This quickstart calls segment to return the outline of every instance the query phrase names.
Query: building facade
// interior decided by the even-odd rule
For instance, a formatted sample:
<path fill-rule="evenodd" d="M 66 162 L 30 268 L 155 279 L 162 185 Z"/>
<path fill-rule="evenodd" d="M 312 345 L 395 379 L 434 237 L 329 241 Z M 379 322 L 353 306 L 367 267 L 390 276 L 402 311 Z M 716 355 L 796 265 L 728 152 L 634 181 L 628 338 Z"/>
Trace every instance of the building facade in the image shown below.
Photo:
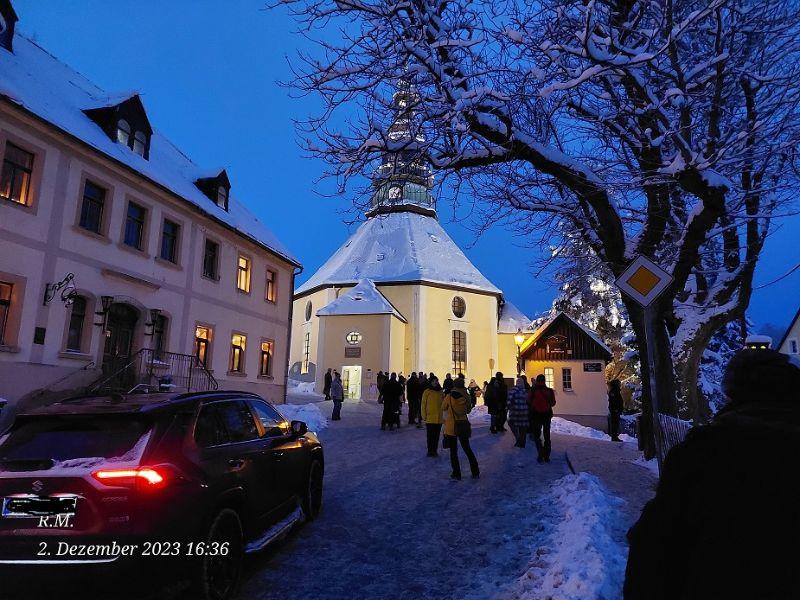
<path fill-rule="evenodd" d="M 798 310 L 777 347 L 778 351 L 788 355 L 797 357 L 800 353 L 800 310 Z"/>
<path fill-rule="evenodd" d="M 151 126 L 141 99 L 136 93 L 107 94 L 14 29 L 16 17 L 7 1 L 0 4 L 5 30 L 0 37 L 0 317 L 0 396 L 13 401 L 47 390 L 79 390 L 113 380 L 120 386 L 156 381 L 181 389 L 225 388 L 255 391 L 274 402 L 284 401 L 294 274 L 300 265 L 267 228 L 231 195 L 231 183 L 225 170 L 206 171 L 197 166 Z"/>

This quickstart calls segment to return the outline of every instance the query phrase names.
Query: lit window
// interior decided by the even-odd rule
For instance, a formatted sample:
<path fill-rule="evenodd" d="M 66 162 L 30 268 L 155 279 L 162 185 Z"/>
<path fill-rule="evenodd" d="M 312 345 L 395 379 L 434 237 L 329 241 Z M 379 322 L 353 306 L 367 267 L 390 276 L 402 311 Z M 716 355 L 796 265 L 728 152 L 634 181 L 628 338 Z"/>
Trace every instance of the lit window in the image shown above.
<path fill-rule="evenodd" d="M 134 134 L 133 147 L 133 151 L 140 156 L 144 157 L 146 149 L 147 143 L 146 134 L 142 131 L 138 131 Z"/>
<path fill-rule="evenodd" d="M 84 324 L 85 320 L 87 303 L 85 298 L 80 296 L 75 296 L 72 301 L 70 317 L 68 329 L 66 349 L 73 352 L 80 352 L 82 348 L 82 341 Z"/>
<path fill-rule="evenodd" d="M 231 340 L 231 354 L 230 371 L 233 372 L 240 373 L 244 372 L 244 363 L 246 343 L 246 336 L 241 334 L 233 334 Z"/>
<path fill-rule="evenodd" d="M 228 209 L 228 189 L 224 186 L 220 185 L 217 190 L 217 205 L 226 210 Z"/>
<path fill-rule="evenodd" d="M 309 300 L 306 305 L 305 310 L 305 319 L 306 321 L 310 321 L 312 314 L 312 304 Z"/>
<path fill-rule="evenodd" d="M 461 297 L 457 296 L 452 299 L 452 311 L 454 315 L 458 318 L 464 317 L 466 310 L 466 305 L 465 300 Z"/>
<path fill-rule="evenodd" d="M 452 330 L 452 370 L 455 375 L 461 374 L 466 371 L 467 351 L 467 347 L 466 332 L 459 330 Z"/>
<path fill-rule="evenodd" d="M 122 119 L 117 122 L 117 134 L 116 132 L 117 142 L 118 142 L 124 145 L 129 145 L 131 130 L 129 123 L 126 120 Z"/>
<path fill-rule="evenodd" d="M 544 368 L 545 383 L 548 388 L 554 388 L 554 369 L 549 367 Z"/>
<path fill-rule="evenodd" d="M 274 343 L 271 341 L 262 341 L 261 344 L 260 356 L 259 373 L 262 376 L 267 377 L 272 376 L 272 367 L 274 347 Z"/>
<path fill-rule="evenodd" d="M 266 274 L 266 289 L 265 296 L 267 301 L 274 303 L 277 301 L 277 291 L 276 287 L 277 281 L 277 274 L 274 270 L 267 269 Z"/>
<path fill-rule="evenodd" d="M 209 350 L 209 346 L 211 339 L 211 331 L 208 327 L 198 326 L 196 328 L 193 354 L 201 364 L 207 367 L 208 366 Z"/>
<path fill-rule="evenodd" d="M 25 151 L 11 143 L 7 141 L 0 179 L 0 195 L 6 199 L 24 205 L 29 205 L 30 184 L 34 155 Z"/>
<path fill-rule="evenodd" d="M 13 288 L 12 284 L 0 281 L 0 344 L 4 344 L 5 340 L 6 330 L 8 322 L 8 317 L 11 306 L 11 297 Z"/>
<path fill-rule="evenodd" d="M 237 266 L 237 289 L 248 294 L 250 291 L 250 259 L 242 255 L 239 254 Z"/>
<path fill-rule="evenodd" d="M 95 184 L 87 180 L 84 186 L 83 198 L 81 208 L 80 223 L 80 227 L 92 232 L 100 234 L 101 232 L 104 206 L 105 202 L 106 190 Z"/>
<path fill-rule="evenodd" d="M 361 333 L 356 331 L 352 331 L 347 334 L 346 339 L 347 343 L 351 345 L 358 345 L 362 341 L 363 337 Z"/>
<path fill-rule="evenodd" d="M 301 368 L 301 372 L 304 374 L 308 373 L 309 369 L 310 359 L 310 353 L 311 343 L 310 345 L 311 333 L 306 331 L 304 338 L 303 347 L 303 358 Z"/>
<path fill-rule="evenodd" d="M 216 242 L 207 239 L 205 242 L 203 262 L 203 276 L 214 280 L 218 279 L 218 266 L 219 246 Z"/>
<path fill-rule="evenodd" d="M 124 244 L 131 247 L 141 250 L 143 245 L 144 231 L 146 212 L 145 208 L 135 203 L 129 202 L 126 219 L 124 239 Z"/>
<path fill-rule="evenodd" d="M 568 391 L 572 391 L 572 381 L 571 368 L 562 368 L 562 382 L 563 390 Z"/>
<path fill-rule="evenodd" d="M 177 259 L 178 239 L 180 227 L 178 224 L 166 219 L 163 223 L 160 256 L 161 259 L 166 260 L 173 263 L 177 263 Z"/>

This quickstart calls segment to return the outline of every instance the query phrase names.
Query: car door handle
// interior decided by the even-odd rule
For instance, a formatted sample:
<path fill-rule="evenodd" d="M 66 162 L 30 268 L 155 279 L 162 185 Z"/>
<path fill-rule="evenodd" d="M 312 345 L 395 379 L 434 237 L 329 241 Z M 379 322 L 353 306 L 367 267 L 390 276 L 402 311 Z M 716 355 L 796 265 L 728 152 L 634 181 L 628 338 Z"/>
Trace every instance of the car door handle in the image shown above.
<path fill-rule="evenodd" d="M 242 458 L 233 458 L 228 461 L 228 465 L 236 469 L 238 469 L 244 466 L 245 462 L 246 461 Z"/>

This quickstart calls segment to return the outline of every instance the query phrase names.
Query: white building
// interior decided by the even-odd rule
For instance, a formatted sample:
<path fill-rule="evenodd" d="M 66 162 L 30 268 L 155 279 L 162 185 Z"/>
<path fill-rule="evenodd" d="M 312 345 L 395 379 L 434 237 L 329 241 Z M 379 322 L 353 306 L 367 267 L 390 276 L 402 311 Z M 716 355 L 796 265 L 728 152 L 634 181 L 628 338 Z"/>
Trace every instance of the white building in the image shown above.
<path fill-rule="evenodd" d="M 15 400 L 49 389 L 80 390 L 92 385 L 121 390 L 140 383 L 151 385 L 170 380 L 176 389 L 234 388 L 254 391 L 277 403 L 284 400 L 294 273 L 300 264 L 260 221 L 231 194 L 231 184 L 224 170 L 209 171 L 196 165 L 153 128 L 137 93 L 111 94 L 101 89 L 24 36 L 14 32 L 17 17 L 6 0 L 0 1 L 0 334 L 0 396 Z"/>

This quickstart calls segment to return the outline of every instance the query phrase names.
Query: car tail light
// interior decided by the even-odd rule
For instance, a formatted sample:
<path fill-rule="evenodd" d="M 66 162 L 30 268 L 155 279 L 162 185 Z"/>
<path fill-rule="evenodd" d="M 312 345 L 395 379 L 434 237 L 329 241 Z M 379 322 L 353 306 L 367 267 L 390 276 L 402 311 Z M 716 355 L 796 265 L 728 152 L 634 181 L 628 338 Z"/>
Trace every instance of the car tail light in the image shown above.
<path fill-rule="evenodd" d="M 137 468 L 103 469 L 95 471 L 91 474 L 96 480 L 105 485 L 114 486 L 124 486 L 135 487 L 138 489 L 154 489 L 162 487 L 167 483 L 166 470 L 153 467 L 139 467 Z"/>

